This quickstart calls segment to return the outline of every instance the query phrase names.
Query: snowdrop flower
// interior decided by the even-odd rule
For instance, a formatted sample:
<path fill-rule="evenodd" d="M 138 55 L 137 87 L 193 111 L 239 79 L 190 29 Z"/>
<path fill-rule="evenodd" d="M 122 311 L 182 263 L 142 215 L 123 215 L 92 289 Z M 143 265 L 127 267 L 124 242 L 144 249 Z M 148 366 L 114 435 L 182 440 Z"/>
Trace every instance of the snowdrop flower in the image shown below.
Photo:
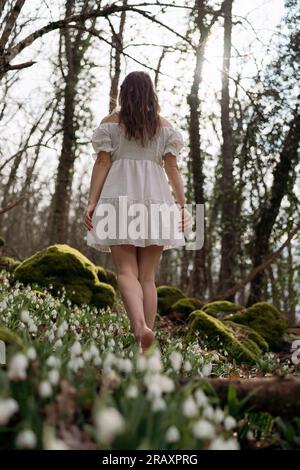
<path fill-rule="evenodd" d="M 59 358 L 53 355 L 50 355 L 46 361 L 46 364 L 50 367 L 55 368 L 59 368 L 61 364 L 61 362 Z"/>
<path fill-rule="evenodd" d="M 38 329 L 34 322 L 32 320 L 29 324 L 29 329 L 27 330 L 31 333 L 37 333 Z"/>
<path fill-rule="evenodd" d="M 44 380 L 39 384 L 39 393 L 42 399 L 43 398 L 49 398 L 52 394 L 52 389 L 50 381 Z"/>
<path fill-rule="evenodd" d="M 160 353 L 158 350 L 148 358 L 147 365 L 148 370 L 152 371 L 154 372 L 159 371 L 162 369 L 162 365 Z"/>
<path fill-rule="evenodd" d="M 93 362 L 95 366 L 100 366 L 102 364 L 102 360 L 100 356 L 96 356 L 95 358 L 94 356 Z"/>
<path fill-rule="evenodd" d="M 188 417 L 192 417 L 197 416 L 198 412 L 198 408 L 196 403 L 194 399 L 191 397 L 189 397 L 185 399 L 182 404 L 182 411 L 184 416 Z"/>
<path fill-rule="evenodd" d="M 108 346 L 112 348 L 115 346 L 115 340 L 112 338 L 111 338 L 108 343 Z"/>
<path fill-rule="evenodd" d="M 203 367 L 202 368 L 202 373 L 204 377 L 207 377 L 211 375 L 212 369 L 212 364 L 210 363 L 206 364 L 205 363 Z"/>
<path fill-rule="evenodd" d="M 77 340 L 72 346 L 70 349 L 70 352 L 72 356 L 75 356 L 81 354 L 82 349 L 80 344 Z"/>
<path fill-rule="evenodd" d="M 54 386 L 56 386 L 58 384 L 59 380 L 59 374 L 58 370 L 54 369 L 50 371 L 48 375 L 49 382 Z"/>
<path fill-rule="evenodd" d="M 213 420 L 217 423 L 219 424 L 223 421 L 224 417 L 224 413 L 222 409 L 218 407 L 219 408 L 216 408 L 214 412 L 214 416 Z"/>
<path fill-rule="evenodd" d="M 197 389 L 194 394 L 196 402 L 199 407 L 203 407 L 207 405 L 208 401 L 208 399 L 204 392 L 200 389 Z"/>
<path fill-rule="evenodd" d="M 29 347 L 26 353 L 26 354 L 29 360 L 35 360 L 37 356 L 36 349 L 35 351 L 34 347 Z"/>
<path fill-rule="evenodd" d="M 199 439 L 205 439 L 214 437 L 215 433 L 215 430 L 213 425 L 208 421 L 204 419 L 200 419 L 194 423 L 193 426 L 193 436 Z"/>
<path fill-rule="evenodd" d="M 192 365 L 190 361 L 188 359 L 186 362 L 185 360 L 183 367 L 186 372 L 188 372 L 192 370 Z"/>
<path fill-rule="evenodd" d="M 161 396 L 162 392 L 160 385 L 157 383 L 151 383 L 151 381 L 148 385 L 147 392 L 147 398 L 152 399 L 152 398 L 154 399 Z"/>
<path fill-rule="evenodd" d="M 104 359 L 103 364 L 103 370 L 106 371 L 110 370 L 111 366 L 115 363 L 115 355 L 110 352 L 108 352 Z"/>
<path fill-rule="evenodd" d="M 63 345 L 63 343 L 61 339 L 59 338 L 54 344 L 53 346 L 55 350 L 56 349 L 61 348 Z"/>
<path fill-rule="evenodd" d="M 140 356 L 137 358 L 136 365 L 138 370 L 140 371 L 144 371 L 146 369 L 147 365 L 147 358 L 146 360 L 145 356 Z"/>
<path fill-rule="evenodd" d="M 125 392 L 126 397 L 130 399 L 136 398 L 138 395 L 138 387 L 135 385 L 129 385 Z"/>
<path fill-rule="evenodd" d="M 154 412 L 161 411 L 165 410 L 166 408 L 166 404 L 164 400 L 160 397 L 156 397 L 153 401 L 152 404 L 152 409 Z"/>
<path fill-rule="evenodd" d="M 19 407 L 17 402 L 12 398 L 7 398 L 9 399 L 0 399 L 0 426 L 3 426 L 7 424 L 13 415 L 14 414 L 18 411 Z"/>
<path fill-rule="evenodd" d="M 92 357 L 97 357 L 99 354 L 98 348 L 93 344 L 91 345 L 89 350 Z"/>
<path fill-rule="evenodd" d="M 170 443 L 178 442 L 180 438 L 180 434 L 178 429 L 174 426 L 170 426 L 167 430 L 165 436 L 166 441 Z"/>
<path fill-rule="evenodd" d="M 133 358 L 133 351 L 131 350 L 128 355 L 130 358 Z"/>
<path fill-rule="evenodd" d="M 125 421 L 123 417 L 118 410 L 113 407 L 107 407 L 101 409 L 95 414 L 95 418 L 96 434 L 98 440 L 102 443 L 106 444 L 110 444 L 117 435 L 125 431 L 126 426 Z"/>
<path fill-rule="evenodd" d="M 214 418 L 214 410 L 209 404 L 203 411 L 203 417 L 209 420 L 213 420 Z"/>
<path fill-rule="evenodd" d="M 180 370 L 182 362 L 183 359 L 182 354 L 177 351 L 173 351 L 170 355 L 169 358 L 173 369 L 177 372 Z"/>
<path fill-rule="evenodd" d="M 131 372 L 133 368 L 131 360 L 128 358 L 126 358 L 121 360 L 121 365 L 120 369 L 124 371 L 125 373 L 129 373 Z"/>
<path fill-rule="evenodd" d="M 87 362 L 91 360 L 92 356 L 90 350 L 85 350 L 82 355 L 84 360 Z"/>
<path fill-rule="evenodd" d="M 26 378 L 26 371 L 28 367 L 28 358 L 22 353 L 17 353 L 17 354 L 13 356 L 9 364 L 8 372 L 8 376 L 10 380 L 16 381 L 21 380 L 25 380 Z"/>
<path fill-rule="evenodd" d="M 23 310 L 21 313 L 20 317 L 22 322 L 25 323 L 29 323 L 31 319 L 29 314 L 28 310 Z"/>
<path fill-rule="evenodd" d="M 222 437 L 218 437 L 212 441 L 209 447 L 209 450 L 239 450 L 240 448 L 238 443 L 236 439 L 232 438 L 225 441 Z"/>
<path fill-rule="evenodd" d="M 95 339 L 97 339 L 98 335 L 98 333 L 96 330 L 92 333 L 92 337 Z"/>
<path fill-rule="evenodd" d="M 226 416 L 224 420 L 224 426 L 227 431 L 234 429 L 236 427 L 237 423 L 234 417 L 230 416 Z"/>
<path fill-rule="evenodd" d="M 31 449 L 35 448 L 37 443 L 37 439 L 35 434 L 32 430 L 28 429 L 20 431 L 16 438 L 16 446 L 20 448 L 24 448 Z"/>

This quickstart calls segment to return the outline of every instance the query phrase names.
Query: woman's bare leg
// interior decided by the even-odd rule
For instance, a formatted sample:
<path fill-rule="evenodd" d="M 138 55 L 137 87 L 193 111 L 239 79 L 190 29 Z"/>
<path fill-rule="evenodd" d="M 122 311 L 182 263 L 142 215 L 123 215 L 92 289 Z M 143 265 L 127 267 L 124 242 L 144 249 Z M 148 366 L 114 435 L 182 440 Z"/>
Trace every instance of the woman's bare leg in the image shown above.
<path fill-rule="evenodd" d="M 154 324 L 157 311 L 157 292 L 155 282 L 156 271 L 163 251 L 163 246 L 153 245 L 146 247 L 138 247 L 138 279 L 142 288 L 143 294 L 143 307 L 146 324 L 149 328 L 153 329 Z"/>
<path fill-rule="evenodd" d="M 123 302 L 130 321 L 131 329 L 137 340 L 139 343 L 141 340 L 142 347 L 148 347 L 153 340 L 153 333 L 147 327 L 144 314 L 143 305 L 143 291 L 140 283 L 138 279 L 137 248 L 132 245 L 116 245 L 114 246 L 110 246 L 113 260 L 116 267 L 118 285 Z"/>

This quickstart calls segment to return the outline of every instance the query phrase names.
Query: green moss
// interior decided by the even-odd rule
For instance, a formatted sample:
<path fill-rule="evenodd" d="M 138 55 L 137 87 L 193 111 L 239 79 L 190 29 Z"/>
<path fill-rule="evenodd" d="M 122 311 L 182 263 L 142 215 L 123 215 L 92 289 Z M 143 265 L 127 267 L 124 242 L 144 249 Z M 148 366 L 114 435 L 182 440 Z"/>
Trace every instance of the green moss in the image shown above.
<path fill-rule="evenodd" d="M 268 344 L 262 336 L 254 330 L 248 326 L 235 323 L 228 320 L 226 322 L 226 326 L 230 328 L 234 333 L 238 339 L 247 339 L 258 346 L 260 350 L 264 353 L 269 351 L 269 346 Z"/>
<path fill-rule="evenodd" d="M 99 285 L 94 288 L 91 303 L 99 308 L 106 308 L 107 306 L 112 307 L 115 301 L 116 293 L 115 295 L 115 290 L 111 285 L 104 283 L 100 283 Z"/>
<path fill-rule="evenodd" d="M 273 305 L 266 302 L 259 302 L 239 313 L 229 315 L 224 319 L 225 321 L 229 320 L 235 323 L 249 326 L 263 337 L 268 344 L 271 350 L 277 350 L 281 348 L 283 341 L 283 336 L 288 324 L 286 316 L 277 308 Z"/>
<path fill-rule="evenodd" d="M 14 344 L 21 348 L 22 350 L 24 347 L 24 345 L 22 339 L 15 333 L 11 330 L 1 325 L 0 326 L 0 340 L 4 342 L 6 344 Z"/>
<path fill-rule="evenodd" d="M 202 310 L 206 312 L 206 313 L 215 317 L 221 317 L 224 315 L 222 314 L 227 314 L 239 311 L 243 309 L 244 307 L 240 305 L 235 304 L 229 301 L 222 300 L 220 301 L 215 301 L 208 303 L 207 304 L 203 306 Z"/>
<path fill-rule="evenodd" d="M 221 348 L 225 351 L 238 362 L 255 363 L 258 359 L 261 351 L 257 344 L 244 333 L 243 335 L 238 335 L 236 331 L 228 325 L 201 310 L 196 310 L 189 315 L 189 324 L 187 336 L 187 341 L 195 338 L 197 331 L 201 338 L 205 338 L 211 347 L 220 349 Z"/>
<path fill-rule="evenodd" d="M 100 293 L 97 288 L 101 289 L 102 297 L 102 304 L 104 304 L 106 296 L 110 301 L 106 304 L 111 306 L 112 290 L 112 286 L 100 282 L 98 276 L 98 268 L 87 258 L 79 251 L 65 244 L 56 244 L 36 253 L 22 262 L 15 271 L 14 276 L 14 281 L 19 281 L 25 284 L 29 283 L 31 284 L 35 283 L 41 286 L 48 287 L 52 286 L 51 292 L 55 294 L 61 294 L 64 286 L 67 297 L 74 303 L 79 305 L 92 303 L 95 299 L 95 305 L 98 305 L 99 299 L 95 295 Z M 107 293 L 105 298 L 104 293 L 106 287 Z"/>
<path fill-rule="evenodd" d="M 98 278 L 100 282 L 104 282 L 108 284 L 109 284 L 116 289 L 117 289 L 118 285 L 117 284 L 117 276 L 115 272 L 111 270 L 107 269 L 104 268 L 100 266 L 96 266 L 97 274 Z"/>
<path fill-rule="evenodd" d="M 187 296 L 178 288 L 166 285 L 162 285 L 157 287 L 158 305 L 158 311 L 161 315 L 165 315 L 171 311 L 171 308 L 174 303 L 178 300 Z"/>
<path fill-rule="evenodd" d="M 13 271 L 18 267 L 21 262 L 14 259 L 10 257 L 6 256 L 2 256 L 0 259 L 0 269 L 5 269 L 8 271 Z"/>
<path fill-rule="evenodd" d="M 174 312 L 181 314 L 183 317 L 187 317 L 191 312 L 197 309 L 201 309 L 203 305 L 203 301 L 199 299 L 192 297 L 185 297 L 187 298 L 182 298 L 178 300 L 171 306 L 171 310 Z"/>

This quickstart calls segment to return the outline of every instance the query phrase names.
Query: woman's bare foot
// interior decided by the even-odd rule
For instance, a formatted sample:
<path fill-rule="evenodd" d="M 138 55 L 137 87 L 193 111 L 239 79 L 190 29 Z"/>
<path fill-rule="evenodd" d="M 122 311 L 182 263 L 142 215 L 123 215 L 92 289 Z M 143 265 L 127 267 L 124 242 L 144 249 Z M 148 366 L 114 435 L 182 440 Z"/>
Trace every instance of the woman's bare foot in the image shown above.
<path fill-rule="evenodd" d="M 153 343 L 155 338 L 155 336 L 153 332 L 150 328 L 146 327 L 145 327 L 139 336 L 138 342 L 141 349 L 141 353 L 142 351 L 143 353 L 149 349 Z"/>

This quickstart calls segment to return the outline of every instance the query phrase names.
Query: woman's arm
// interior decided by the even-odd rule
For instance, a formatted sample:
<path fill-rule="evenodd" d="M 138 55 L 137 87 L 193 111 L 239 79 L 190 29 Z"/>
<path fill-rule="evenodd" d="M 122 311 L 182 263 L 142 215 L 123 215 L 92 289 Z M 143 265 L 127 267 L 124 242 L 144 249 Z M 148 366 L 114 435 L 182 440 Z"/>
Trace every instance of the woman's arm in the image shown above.
<path fill-rule="evenodd" d="M 183 179 L 180 171 L 178 166 L 176 156 L 171 153 L 166 153 L 163 158 L 164 164 L 164 168 L 169 182 L 172 188 L 175 195 L 176 202 L 180 205 L 181 209 L 181 219 L 179 225 L 179 231 L 185 231 L 191 223 L 192 217 L 190 213 L 185 206 L 186 202 Z"/>
<path fill-rule="evenodd" d="M 92 172 L 91 179 L 89 194 L 88 205 L 86 210 L 84 219 L 86 228 L 89 230 L 93 229 L 92 222 L 92 216 L 99 198 L 105 181 L 108 173 L 112 164 L 111 157 L 111 153 L 109 152 L 100 151 L 94 164 Z"/>
<path fill-rule="evenodd" d="M 183 178 L 179 169 L 175 155 L 170 153 L 166 153 L 163 159 L 164 163 L 164 168 L 170 184 L 172 188 L 175 195 L 176 200 L 179 205 L 182 206 L 186 203 L 186 198 L 185 198 Z"/>

